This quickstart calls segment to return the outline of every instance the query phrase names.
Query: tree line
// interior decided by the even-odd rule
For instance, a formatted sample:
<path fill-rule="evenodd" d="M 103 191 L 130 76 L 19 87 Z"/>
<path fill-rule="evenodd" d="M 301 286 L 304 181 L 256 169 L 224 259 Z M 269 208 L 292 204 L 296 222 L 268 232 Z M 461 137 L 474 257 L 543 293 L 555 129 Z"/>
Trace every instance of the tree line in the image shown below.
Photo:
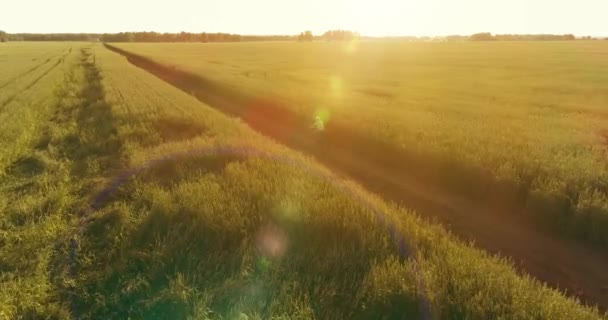
<path fill-rule="evenodd" d="M 306 31 L 301 33 L 300 33 L 297 38 L 298 41 L 303 42 L 308 42 L 313 41 L 313 35 L 311 31 Z"/>
<path fill-rule="evenodd" d="M 99 38 L 100 41 L 107 42 L 205 42 L 228 42 L 251 41 L 294 40 L 293 36 L 274 35 L 270 36 L 257 36 L 221 33 L 190 33 L 186 32 L 176 33 L 137 32 L 123 32 L 125 33 L 109 34 L 102 34 Z"/>
<path fill-rule="evenodd" d="M 5 32 L 1 30 L 0 31 L 0 42 L 6 42 L 10 39 L 8 39 L 8 34 Z"/>
<path fill-rule="evenodd" d="M 6 41 L 95 41 L 99 36 L 98 34 L 76 33 L 66 33 L 44 34 L 22 33 L 18 33 L 14 34 L 5 33 L 6 35 L 5 37 Z"/>
<path fill-rule="evenodd" d="M 314 36 L 311 31 L 304 31 L 298 35 L 297 40 L 301 42 L 309 42 L 315 40 L 338 41 L 347 41 L 361 38 L 359 34 L 355 32 L 346 30 L 328 30 L 323 35 L 319 36 Z"/>
<path fill-rule="evenodd" d="M 326 32 L 320 37 L 323 39 L 329 41 L 348 41 L 360 38 L 360 34 L 352 31 L 344 30 L 331 30 Z"/>
<path fill-rule="evenodd" d="M 567 41 L 576 40 L 576 37 L 572 34 L 557 35 L 553 34 L 500 34 L 494 35 L 487 33 L 479 33 L 471 35 L 467 40 L 474 41 Z"/>
<path fill-rule="evenodd" d="M 311 31 L 306 31 L 296 35 L 244 35 L 224 33 L 191 33 L 187 32 L 175 33 L 140 32 L 130 32 L 95 34 L 91 33 L 58 33 L 50 34 L 20 33 L 12 34 L 0 30 L 0 42 L 15 41 L 92 41 L 115 42 L 228 42 L 251 41 L 298 41 L 307 42 L 315 40 L 336 41 L 347 41 L 355 39 L 379 39 L 374 37 L 363 37 L 356 32 L 345 30 L 330 30 L 319 36 L 314 36 Z M 487 32 L 474 34 L 470 36 L 454 35 L 443 37 L 419 37 L 411 36 L 389 37 L 381 37 L 380 39 L 387 39 L 407 41 L 564 41 L 581 39 L 586 40 L 598 39 L 589 36 L 577 38 L 572 34 L 557 35 L 549 34 L 500 34 L 494 35 Z"/>
<path fill-rule="evenodd" d="M 0 41 L 92 41 L 115 42 L 227 42 L 250 41 L 270 41 L 295 40 L 296 36 L 282 35 L 265 35 L 261 36 L 255 35 L 245 35 L 222 33 L 191 33 L 187 32 L 175 33 L 139 32 L 106 33 L 102 34 L 77 33 L 71 34 L 65 33 L 43 34 L 25 33 L 9 34 L 5 32 L 0 32 Z"/>
<path fill-rule="evenodd" d="M 83 33 L 76 33 L 72 34 L 66 33 L 45 34 L 25 33 L 10 34 L 3 32 L 0 36 L 0 40 L 5 41 L 91 41 L 114 42 L 228 42 L 251 41 L 311 41 L 316 40 L 339 41 L 344 41 L 359 38 L 359 34 L 351 31 L 343 30 L 331 30 L 326 32 L 321 36 L 313 36 L 312 31 L 305 31 L 296 36 L 288 35 L 244 35 L 224 33 L 191 33 L 187 32 L 173 33 L 143 32 L 129 32 L 97 34 Z"/>

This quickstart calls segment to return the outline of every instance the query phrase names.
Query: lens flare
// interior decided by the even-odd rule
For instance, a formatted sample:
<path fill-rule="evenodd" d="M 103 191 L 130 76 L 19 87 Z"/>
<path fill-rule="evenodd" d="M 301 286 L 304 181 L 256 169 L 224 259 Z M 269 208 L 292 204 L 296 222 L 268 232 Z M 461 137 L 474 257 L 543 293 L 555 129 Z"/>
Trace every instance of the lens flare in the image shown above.
<path fill-rule="evenodd" d="M 314 116 L 313 123 L 312 127 L 318 131 L 323 131 L 325 128 L 330 119 L 331 115 L 330 111 L 327 109 L 323 108 L 319 108 L 315 111 Z"/>
<path fill-rule="evenodd" d="M 343 94 L 343 81 L 341 77 L 336 75 L 334 75 L 329 78 L 329 85 L 331 96 L 334 98 L 341 98 Z"/>
<path fill-rule="evenodd" d="M 107 186 L 94 197 L 89 205 L 78 213 L 79 218 L 78 228 L 68 242 L 69 260 L 69 268 L 68 272 L 70 279 L 76 279 L 76 271 L 75 267 L 78 253 L 78 240 L 85 232 L 89 224 L 94 220 L 93 213 L 104 206 L 114 191 L 126 183 L 133 177 L 151 168 L 167 163 L 197 157 L 205 157 L 223 155 L 255 157 L 281 163 L 301 170 L 325 183 L 331 184 L 337 191 L 342 192 L 350 198 L 374 214 L 375 220 L 384 227 L 392 243 L 398 248 L 397 252 L 402 259 L 413 259 L 416 277 L 416 288 L 421 316 L 425 320 L 431 318 L 430 301 L 426 294 L 423 272 L 417 265 L 417 255 L 408 242 L 410 236 L 399 233 L 390 217 L 389 217 L 369 199 L 365 197 L 355 188 L 331 175 L 297 159 L 273 153 L 247 145 L 220 145 L 218 146 L 202 146 L 180 152 L 168 154 L 151 159 L 138 166 L 122 172 L 109 182 Z M 282 257 L 286 252 L 288 245 L 286 234 L 281 228 L 271 223 L 261 228 L 255 238 L 259 255 L 256 264 L 258 271 L 269 270 L 274 258 Z M 79 311 L 71 307 L 71 312 L 78 319 Z"/>
<path fill-rule="evenodd" d="M 271 265 L 271 261 L 267 258 L 264 256 L 259 256 L 256 262 L 256 270 L 259 272 L 263 273 L 269 270 L 269 269 Z"/>
<path fill-rule="evenodd" d="M 275 224 L 268 224 L 260 229 L 257 238 L 257 247 L 260 253 L 263 257 L 272 258 L 278 258 L 282 257 L 285 253 L 287 248 L 287 238 L 285 233 L 280 227 Z"/>
<path fill-rule="evenodd" d="M 349 41 L 348 41 L 345 47 L 344 48 L 345 53 L 350 54 L 352 54 L 356 52 L 358 48 L 359 44 L 359 42 L 357 39 L 353 39 Z"/>
<path fill-rule="evenodd" d="M 277 218 L 283 221 L 292 222 L 296 222 L 301 220 L 300 205 L 294 201 L 289 199 L 285 199 L 278 204 L 273 215 Z"/>

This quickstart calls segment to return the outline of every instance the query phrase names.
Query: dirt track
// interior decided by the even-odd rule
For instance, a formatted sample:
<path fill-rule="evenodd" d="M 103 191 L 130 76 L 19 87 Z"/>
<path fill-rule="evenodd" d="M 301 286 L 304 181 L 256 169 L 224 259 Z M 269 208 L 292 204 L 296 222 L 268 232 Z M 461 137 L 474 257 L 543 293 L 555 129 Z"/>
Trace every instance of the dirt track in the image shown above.
<path fill-rule="evenodd" d="M 343 124 L 333 123 L 320 135 L 310 129 L 311 120 L 293 113 L 274 100 L 248 97 L 230 88 L 201 77 L 161 65 L 148 59 L 108 45 L 109 49 L 124 55 L 133 64 L 151 73 L 213 107 L 230 115 L 239 117 L 256 130 L 288 146 L 309 154 L 328 167 L 350 177 L 386 199 L 404 204 L 426 217 L 435 218 L 455 234 L 465 239 L 474 241 L 479 248 L 508 257 L 524 271 L 554 287 L 562 289 L 591 305 L 597 304 L 601 310 L 608 310 L 608 252 L 595 248 L 536 229 L 530 221 L 523 219 L 524 213 L 498 200 L 475 201 L 468 197 L 457 195 L 434 183 L 439 172 L 446 169 L 420 155 L 412 154 L 383 142 L 363 135 Z"/>

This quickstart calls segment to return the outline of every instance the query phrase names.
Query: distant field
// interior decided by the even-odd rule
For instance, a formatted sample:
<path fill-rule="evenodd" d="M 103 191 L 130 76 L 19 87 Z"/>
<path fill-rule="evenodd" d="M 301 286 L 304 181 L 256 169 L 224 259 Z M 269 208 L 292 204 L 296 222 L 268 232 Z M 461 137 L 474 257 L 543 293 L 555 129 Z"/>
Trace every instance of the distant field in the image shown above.
<path fill-rule="evenodd" d="M 121 48 L 174 68 L 192 73 L 222 86 L 253 97 L 273 100 L 313 122 L 318 115 L 330 127 L 334 124 L 349 127 L 371 138 L 386 142 L 398 149 L 416 155 L 420 160 L 410 169 L 427 173 L 421 176 L 452 190 L 480 199 L 496 199 L 498 207 L 513 205 L 527 208 L 540 225 L 550 225 L 565 234 L 574 234 L 595 243 L 608 244 L 608 168 L 606 164 L 608 137 L 608 43 L 599 41 L 578 41 L 572 42 L 420 43 L 374 42 L 330 43 L 135 44 L 116 44 Z"/>
<path fill-rule="evenodd" d="M 10 77 L 0 79 L 27 83 L 0 113 L 0 318 L 113 319 L 354 319 L 397 318 L 430 319 L 604 319 L 599 313 L 526 276 L 518 276 L 511 264 L 457 241 L 439 227 L 422 222 L 406 209 L 387 204 L 349 181 L 341 179 L 309 158 L 281 146 L 127 62 L 124 58 L 97 44 L 69 43 L 61 44 L 0 44 L 0 71 L 18 66 Z M 192 152 L 224 146 L 244 146 L 286 161 L 260 157 L 254 152 L 237 155 Z M 48 50 L 53 59 L 38 68 Z"/>

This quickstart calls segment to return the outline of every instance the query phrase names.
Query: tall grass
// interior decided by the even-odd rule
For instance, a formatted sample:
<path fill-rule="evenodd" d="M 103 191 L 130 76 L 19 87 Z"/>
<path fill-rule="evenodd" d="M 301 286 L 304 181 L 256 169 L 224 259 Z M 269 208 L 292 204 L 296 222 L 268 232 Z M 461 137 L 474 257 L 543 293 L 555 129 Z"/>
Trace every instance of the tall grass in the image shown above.
<path fill-rule="evenodd" d="M 337 126 L 350 128 L 368 139 L 390 144 L 394 150 L 386 155 L 387 159 L 405 153 L 409 155 L 403 165 L 420 179 L 476 199 L 527 210 L 538 224 L 599 244 L 608 244 L 608 193 L 605 182 L 608 176 L 605 163 L 607 127 L 602 106 L 608 102 L 608 65 L 603 58 L 608 50 L 606 43 L 594 42 L 543 43 L 526 42 L 482 43 L 411 43 L 362 41 L 348 44 L 330 43 L 295 44 L 291 43 L 191 44 L 116 44 L 120 48 L 147 57 L 164 65 L 198 75 L 208 90 L 237 92 L 251 101 L 262 98 L 295 112 L 312 124 L 318 113 L 330 114 L 327 130 Z"/>
<path fill-rule="evenodd" d="M 235 120 L 225 116 L 130 64 L 124 58 L 97 45 L 72 50 L 60 68 L 31 89 L 44 94 L 45 85 L 58 84 L 45 101 L 52 102 L 49 109 L 42 109 L 30 139 L 20 141 L 21 155 L 9 165 L 0 184 L 0 317 L 10 319 L 50 318 L 59 319 L 293 319 L 398 319 L 421 318 L 427 305 L 432 319 L 601 319 L 599 313 L 526 276 L 517 275 L 509 263 L 456 241 L 440 227 L 424 223 L 408 210 L 385 203 L 347 180 L 343 180 L 304 156 L 273 143 Z M 198 153 L 189 150 L 211 149 L 229 145 L 243 146 L 290 161 L 278 161 L 250 154 Z M 409 252 L 405 256 L 391 235 L 396 234 L 406 240 Z M 381 211 L 384 223 L 373 214 Z M 2 125 L 0 133 L 12 127 Z"/>

